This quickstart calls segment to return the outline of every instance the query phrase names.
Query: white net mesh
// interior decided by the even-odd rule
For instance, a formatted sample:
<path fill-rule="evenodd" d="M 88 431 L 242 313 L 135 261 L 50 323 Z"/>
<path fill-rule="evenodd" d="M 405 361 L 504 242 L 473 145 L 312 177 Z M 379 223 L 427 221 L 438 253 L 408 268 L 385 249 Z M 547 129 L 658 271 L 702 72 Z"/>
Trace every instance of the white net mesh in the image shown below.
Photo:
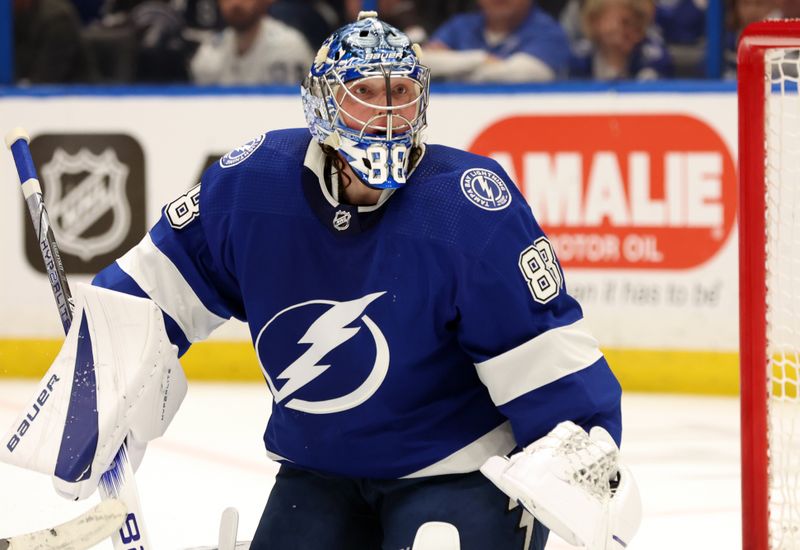
<path fill-rule="evenodd" d="M 798 88 L 800 50 L 774 49 L 766 52 L 766 75 L 770 84 L 766 104 L 766 129 L 767 151 L 766 167 L 767 299 L 767 374 L 769 461 L 769 534 L 771 549 L 800 549 L 800 434 L 795 433 L 796 420 L 800 420 L 800 394 L 798 390 L 800 366 L 800 180 L 800 95 Z"/>

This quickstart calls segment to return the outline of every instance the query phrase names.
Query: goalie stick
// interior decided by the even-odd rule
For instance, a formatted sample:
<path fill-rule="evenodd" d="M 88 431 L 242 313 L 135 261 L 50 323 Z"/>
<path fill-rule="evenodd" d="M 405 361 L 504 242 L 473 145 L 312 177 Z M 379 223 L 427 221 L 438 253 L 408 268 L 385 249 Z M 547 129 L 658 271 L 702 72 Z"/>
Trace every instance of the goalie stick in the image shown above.
<path fill-rule="evenodd" d="M 74 519 L 55 527 L 7 538 L 0 538 L 0 550 L 83 550 L 97 544 L 112 534 L 121 526 L 127 515 L 125 505 L 117 499 L 107 499 Z"/>
<path fill-rule="evenodd" d="M 5 138 L 6 144 L 13 156 L 23 193 L 29 212 L 64 330 L 67 334 L 71 325 L 73 313 L 73 301 L 57 245 L 45 206 L 40 185 L 29 147 L 30 138 L 23 128 L 15 128 Z M 143 520 L 139 497 L 125 443 L 123 443 L 109 470 L 103 474 L 99 486 L 101 499 L 119 499 L 127 510 L 125 520 L 120 528 L 114 532 L 112 538 L 115 550 L 149 550 L 150 546 Z"/>

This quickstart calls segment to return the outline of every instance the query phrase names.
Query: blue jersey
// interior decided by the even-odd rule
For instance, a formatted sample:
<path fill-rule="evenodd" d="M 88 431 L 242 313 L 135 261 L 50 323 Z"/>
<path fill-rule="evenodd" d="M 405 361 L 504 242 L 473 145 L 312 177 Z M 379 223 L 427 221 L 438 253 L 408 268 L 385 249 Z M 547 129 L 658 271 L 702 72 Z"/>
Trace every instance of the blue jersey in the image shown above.
<path fill-rule="evenodd" d="M 586 427 L 602 425 L 620 440 L 620 389 L 594 339 L 586 332 L 580 306 L 567 294 L 558 262 L 524 199 L 496 161 L 439 145 L 429 145 L 403 189 L 385 192 L 376 206 L 340 205 L 325 183 L 324 154 L 305 128 L 269 132 L 228 154 L 205 172 L 201 184 L 165 207 L 161 218 L 141 243 L 96 277 L 95 284 L 150 298 L 163 310 L 171 339 L 184 351 L 231 316 L 247 321 L 263 374 L 275 400 L 264 438 L 269 455 L 277 460 L 311 470 L 353 477 L 394 478 L 475 471 L 490 455 L 507 453 L 544 435 L 561 420 L 571 419 Z"/>
<path fill-rule="evenodd" d="M 565 32 L 555 20 L 539 8 L 534 7 L 520 26 L 499 43 L 491 45 L 485 40 L 485 17 L 479 13 L 471 13 L 455 15 L 444 23 L 431 37 L 431 41 L 440 41 L 453 50 L 461 51 L 468 50 L 482 50 L 504 59 L 516 53 L 524 53 L 534 57 L 545 63 L 559 76 L 565 75 L 569 57 L 569 44 Z"/>

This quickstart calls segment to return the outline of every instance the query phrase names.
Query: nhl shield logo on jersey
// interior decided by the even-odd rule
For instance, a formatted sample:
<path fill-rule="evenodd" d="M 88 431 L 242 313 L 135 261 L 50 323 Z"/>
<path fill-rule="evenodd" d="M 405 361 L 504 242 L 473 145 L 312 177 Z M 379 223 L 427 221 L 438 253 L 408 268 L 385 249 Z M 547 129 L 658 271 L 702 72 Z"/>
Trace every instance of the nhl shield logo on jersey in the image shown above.
<path fill-rule="evenodd" d="M 460 184 L 463 194 L 475 205 L 487 211 L 496 211 L 503 210 L 511 203 L 512 197 L 507 186 L 501 177 L 492 171 L 480 168 L 473 168 L 467 170 L 462 174 Z"/>
<path fill-rule="evenodd" d="M 62 251 L 75 255 L 85 261 L 112 251 L 120 245 L 128 234 L 131 222 L 131 211 L 126 196 L 125 188 L 129 170 L 118 158 L 113 148 L 104 149 L 99 155 L 82 148 L 75 154 L 70 154 L 58 147 L 48 162 L 41 167 L 41 174 L 47 197 L 47 205 L 53 227 L 59 239 L 59 246 Z M 87 230 L 98 223 L 103 218 L 108 218 L 110 222 L 103 232 L 88 237 Z"/>
<path fill-rule="evenodd" d="M 334 228 L 340 231 L 344 231 L 348 229 L 350 224 L 351 213 L 343 210 L 338 210 L 335 215 L 333 220 L 333 224 Z"/>
<path fill-rule="evenodd" d="M 265 140 L 265 134 L 261 134 L 242 145 L 234 149 L 221 158 L 219 162 L 221 168 L 230 168 L 244 162 L 248 157 L 252 155 Z"/>
<path fill-rule="evenodd" d="M 312 414 L 330 414 L 351 409 L 365 402 L 378 390 L 388 373 L 390 356 L 387 340 L 379 327 L 365 312 L 370 305 L 385 294 L 384 290 L 351 301 L 314 300 L 290 306 L 273 316 L 258 333 L 255 346 L 262 371 L 278 405 Z"/>

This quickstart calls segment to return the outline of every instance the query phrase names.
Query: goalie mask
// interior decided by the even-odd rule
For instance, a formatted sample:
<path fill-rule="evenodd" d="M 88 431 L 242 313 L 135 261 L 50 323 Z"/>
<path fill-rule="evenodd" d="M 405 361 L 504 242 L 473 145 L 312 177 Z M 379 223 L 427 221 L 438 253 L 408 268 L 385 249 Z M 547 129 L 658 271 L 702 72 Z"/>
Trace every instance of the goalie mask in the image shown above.
<path fill-rule="evenodd" d="M 429 69 L 419 63 L 419 46 L 411 44 L 407 36 L 397 29 L 379 20 L 375 12 L 360 12 L 358 20 L 337 30 L 323 43 L 301 88 L 305 116 L 312 135 L 319 143 L 331 146 L 341 154 L 360 180 L 370 187 L 380 189 L 402 187 L 412 169 L 412 150 L 422 144 L 421 132 L 427 124 L 425 114 L 429 96 Z"/>

